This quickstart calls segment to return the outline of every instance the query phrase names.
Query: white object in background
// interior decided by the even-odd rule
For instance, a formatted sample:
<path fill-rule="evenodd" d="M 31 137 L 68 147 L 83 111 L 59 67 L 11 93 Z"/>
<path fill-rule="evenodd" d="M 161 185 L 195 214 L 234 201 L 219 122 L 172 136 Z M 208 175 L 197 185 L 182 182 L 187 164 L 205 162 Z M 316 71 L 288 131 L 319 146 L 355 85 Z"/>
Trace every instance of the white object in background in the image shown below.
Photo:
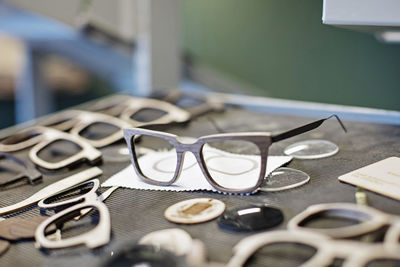
<path fill-rule="evenodd" d="M 322 20 L 324 24 L 333 25 L 356 30 L 374 32 L 377 38 L 383 41 L 400 43 L 400 0 L 324 0 L 323 5 L 323 13 Z M 390 34 L 386 34 L 388 31 Z"/>

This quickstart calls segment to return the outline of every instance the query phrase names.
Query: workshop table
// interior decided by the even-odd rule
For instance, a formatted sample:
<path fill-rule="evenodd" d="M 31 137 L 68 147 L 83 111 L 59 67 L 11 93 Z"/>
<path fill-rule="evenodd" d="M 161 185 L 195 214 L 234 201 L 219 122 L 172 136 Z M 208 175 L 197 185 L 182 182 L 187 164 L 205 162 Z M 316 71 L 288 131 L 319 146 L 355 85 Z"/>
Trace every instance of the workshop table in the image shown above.
<path fill-rule="evenodd" d="M 165 209 L 176 202 L 193 198 L 206 197 L 218 199 L 224 202 L 227 208 L 242 206 L 252 203 L 261 203 L 281 208 L 284 215 L 284 222 L 271 230 L 285 229 L 288 220 L 312 204 L 336 202 L 355 202 L 356 187 L 338 181 L 338 176 L 391 156 L 400 156 L 400 126 L 343 120 L 348 132 L 344 133 L 336 120 L 330 119 L 316 130 L 273 144 L 270 148 L 270 155 L 282 155 L 285 147 L 299 140 L 314 139 L 325 139 L 336 143 L 340 149 L 336 155 L 327 158 L 310 160 L 294 159 L 286 166 L 304 171 L 312 177 L 308 183 L 300 187 L 280 192 L 260 192 L 250 196 L 228 195 L 210 192 L 182 192 L 137 190 L 122 188 L 117 189 L 105 202 L 110 211 L 112 234 L 110 243 L 100 248 L 92 249 L 81 247 L 45 251 L 35 248 L 33 239 L 12 243 L 9 250 L 0 258 L 0 266 L 97 266 L 120 248 L 135 243 L 144 235 L 156 230 L 178 227 L 188 232 L 191 236 L 205 243 L 209 260 L 227 263 L 232 255 L 232 249 L 241 239 L 255 233 L 240 233 L 230 232 L 219 228 L 216 220 L 194 225 L 181 225 L 168 222 L 163 215 Z M 216 130 L 206 117 L 210 117 L 223 129 L 229 132 L 244 131 L 266 131 L 278 133 L 324 117 L 323 113 L 315 111 L 314 118 L 291 115 L 278 114 L 231 105 L 223 112 L 206 114 L 184 125 L 171 127 L 171 132 L 186 136 L 198 137 L 207 134 L 216 133 Z M 0 191 L 0 206 L 6 206 L 21 200 L 42 188 L 60 179 L 88 168 L 88 164 L 82 164 L 78 168 L 56 172 L 43 171 L 43 183 L 33 186 L 27 184 L 14 188 Z M 368 205 L 388 213 L 400 215 L 399 201 L 367 191 Z M 105 173 L 99 178 L 103 182 L 116 173 L 129 165 L 131 161 L 113 162 L 104 159 L 99 166 Z M 39 210 L 36 206 L 17 213 L 21 218 L 39 214 Z M 0 131 L 0 137 L 9 134 L 18 128 L 14 127 Z M 28 149 L 14 154 L 26 159 Z M 113 145 L 122 147 L 126 144 L 122 142 Z"/>

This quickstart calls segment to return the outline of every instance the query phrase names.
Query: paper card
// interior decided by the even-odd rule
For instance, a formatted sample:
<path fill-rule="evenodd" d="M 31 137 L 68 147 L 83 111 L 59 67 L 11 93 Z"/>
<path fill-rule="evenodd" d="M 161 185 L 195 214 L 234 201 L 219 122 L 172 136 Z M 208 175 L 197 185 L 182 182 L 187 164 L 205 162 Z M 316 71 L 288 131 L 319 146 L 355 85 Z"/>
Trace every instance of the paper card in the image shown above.
<path fill-rule="evenodd" d="M 146 183 L 137 176 L 132 165 L 119 172 L 106 181 L 102 186 L 117 186 L 136 189 L 153 190 L 178 191 L 207 190 L 212 191 L 217 191 L 208 182 L 202 173 L 195 158 L 191 153 L 186 153 L 184 163 L 179 179 L 173 185 L 167 186 L 159 186 Z M 235 186 L 241 186 L 241 183 L 247 183 L 252 173 L 259 173 L 259 168 L 257 172 L 257 162 L 252 155 L 235 155 L 235 157 L 226 152 L 211 148 L 207 148 L 210 158 L 205 160 L 215 169 L 223 168 L 219 171 L 226 173 L 235 174 L 236 179 Z M 153 151 L 139 158 L 141 166 L 148 167 L 147 173 L 151 176 L 166 175 L 166 181 L 174 173 L 175 167 L 174 159 L 176 152 L 172 151 Z M 293 158 L 289 156 L 269 156 L 268 159 L 266 174 L 267 175 L 274 170 L 290 161 Z"/>
<path fill-rule="evenodd" d="M 369 190 L 383 195 L 389 197 L 400 200 L 400 157 L 391 157 L 380 161 L 366 166 L 343 175 L 338 178 L 340 181 L 352 184 Z"/>

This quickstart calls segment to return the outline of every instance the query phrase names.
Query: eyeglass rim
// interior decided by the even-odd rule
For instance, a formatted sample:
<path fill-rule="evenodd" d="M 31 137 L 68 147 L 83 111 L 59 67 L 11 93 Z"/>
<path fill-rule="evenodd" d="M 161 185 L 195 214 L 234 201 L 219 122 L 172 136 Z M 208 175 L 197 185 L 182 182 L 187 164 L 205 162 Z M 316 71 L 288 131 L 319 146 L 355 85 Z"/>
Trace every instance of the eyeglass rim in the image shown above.
<path fill-rule="evenodd" d="M 40 200 L 37 204 L 39 208 L 44 210 L 55 209 L 61 207 L 67 207 L 73 204 L 75 204 L 83 200 L 96 193 L 95 193 L 98 189 L 100 185 L 99 179 L 93 179 L 88 181 L 87 181 L 74 186 L 63 190 L 60 192 L 58 192 Z M 54 197 L 59 196 L 66 193 L 67 192 L 79 189 L 84 187 L 88 185 L 89 184 L 93 184 L 91 189 L 87 192 L 84 194 L 64 201 L 53 203 L 46 203 L 47 200 Z"/>
<path fill-rule="evenodd" d="M 197 161 L 204 176 L 213 187 L 219 191 L 229 193 L 251 193 L 257 190 L 265 178 L 268 152 L 268 149 L 271 144 L 270 139 L 270 134 L 266 132 L 230 133 L 208 135 L 197 138 L 195 142 L 191 144 L 183 143 L 179 141 L 179 136 L 173 134 L 157 131 L 139 128 L 131 128 L 129 129 L 124 129 L 124 136 L 129 149 L 132 164 L 138 176 L 146 182 L 156 185 L 163 186 L 167 186 L 173 184 L 179 177 L 183 163 L 183 154 L 188 151 L 192 152 L 194 154 Z M 206 166 L 202 153 L 202 149 L 205 143 L 218 140 L 239 140 L 248 141 L 256 145 L 260 152 L 261 159 L 260 166 L 260 173 L 257 182 L 254 186 L 242 189 L 237 189 L 227 188 L 218 184 L 211 176 Z M 139 166 L 137 156 L 135 152 L 135 147 L 132 141 L 136 135 L 144 135 L 158 137 L 168 141 L 173 145 L 177 153 L 177 162 L 174 174 L 170 181 L 164 182 L 153 180 L 143 174 Z"/>
<path fill-rule="evenodd" d="M 37 165 L 43 168 L 50 170 L 57 170 L 66 167 L 70 166 L 80 161 L 87 160 L 90 164 L 94 164 L 100 160 L 102 155 L 100 151 L 95 148 L 88 143 L 73 135 L 53 129 L 49 128 L 42 127 L 48 131 L 54 133 L 54 134 L 47 136 L 45 134 L 42 138 L 42 140 L 31 148 L 28 155 L 31 161 Z M 73 143 L 77 145 L 83 149 L 72 156 L 58 162 L 49 162 L 42 159 L 38 156 L 38 153 L 47 146 L 54 142 L 60 140 L 65 140 Z"/>
<path fill-rule="evenodd" d="M 390 216 L 378 210 L 371 207 L 363 206 L 351 203 L 326 203 L 322 204 L 311 205 L 290 220 L 287 225 L 287 229 L 293 230 L 312 231 L 327 235 L 334 238 L 346 238 L 360 236 L 377 230 L 386 224 L 390 224 L 391 218 Z M 307 220 L 324 212 L 334 211 L 341 212 L 343 218 L 356 219 L 361 219 L 355 215 L 358 213 L 363 213 L 371 218 L 368 220 L 359 222 L 358 224 L 333 228 L 312 228 L 302 227 L 301 224 Z"/>
<path fill-rule="evenodd" d="M 87 199 L 81 203 L 74 205 L 51 216 L 40 224 L 35 231 L 35 238 L 36 242 L 40 247 L 53 249 L 70 247 L 84 244 L 89 248 L 95 248 L 109 243 L 111 231 L 109 210 L 106 205 L 95 198 Z M 75 211 L 87 209 L 88 208 L 96 208 L 99 213 L 99 222 L 94 228 L 87 232 L 80 235 L 60 240 L 50 240 L 46 238 L 45 232 L 46 228 L 59 219 Z"/>

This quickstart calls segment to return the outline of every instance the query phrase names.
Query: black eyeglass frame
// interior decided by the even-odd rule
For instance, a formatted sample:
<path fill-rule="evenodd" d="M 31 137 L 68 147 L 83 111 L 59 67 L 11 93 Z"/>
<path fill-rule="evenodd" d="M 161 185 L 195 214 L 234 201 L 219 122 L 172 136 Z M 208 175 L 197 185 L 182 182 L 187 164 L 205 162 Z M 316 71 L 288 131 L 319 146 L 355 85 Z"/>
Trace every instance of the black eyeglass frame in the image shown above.
<path fill-rule="evenodd" d="M 344 131 L 347 131 L 337 115 L 332 116 L 322 119 L 313 122 L 273 136 L 270 132 L 255 132 L 233 133 L 226 133 L 209 135 L 198 138 L 195 142 L 190 144 L 182 143 L 179 136 L 169 133 L 141 128 L 124 129 L 124 136 L 130 152 L 131 161 L 134 167 L 136 173 L 141 179 L 150 184 L 162 186 L 167 186 L 173 184 L 178 178 L 181 172 L 183 164 L 183 154 L 188 151 L 193 153 L 198 163 L 203 174 L 209 183 L 216 189 L 221 192 L 237 194 L 250 193 L 256 192 L 259 187 L 265 178 L 268 152 L 269 146 L 273 143 L 310 131 L 318 127 L 326 120 L 334 117 L 338 120 Z M 256 145 L 260 152 L 261 158 L 261 168 L 258 180 L 254 186 L 243 189 L 234 189 L 225 187 L 218 184 L 211 176 L 206 166 L 202 150 L 206 143 L 214 141 L 222 141 L 225 140 L 234 140 L 247 141 Z M 154 180 L 144 175 L 139 165 L 134 143 L 135 137 L 143 135 L 161 138 L 168 141 L 175 149 L 177 153 L 177 162 L 174 174 L 170 181 L 164 182 Z"/>

